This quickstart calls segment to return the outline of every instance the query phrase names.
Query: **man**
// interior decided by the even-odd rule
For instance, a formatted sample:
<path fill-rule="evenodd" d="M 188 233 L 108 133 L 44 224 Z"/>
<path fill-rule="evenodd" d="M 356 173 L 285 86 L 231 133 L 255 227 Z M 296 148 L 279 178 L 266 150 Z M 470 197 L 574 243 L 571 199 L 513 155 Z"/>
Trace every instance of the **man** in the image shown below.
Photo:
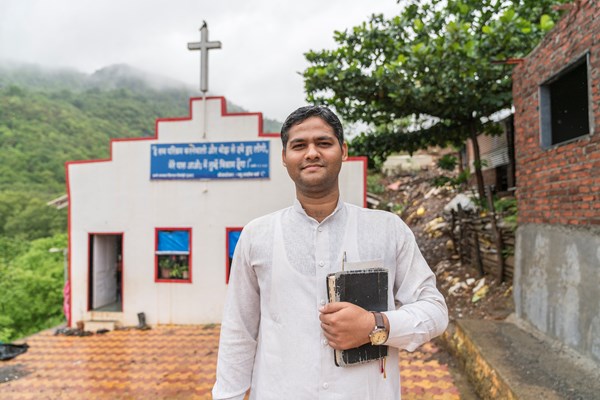
<path fill-rule="evenodd" d="M 286 120 L 281 130 L 283 163 L 296 187 L 296 199 L 293 206 L 254 220 L 244 228 L 235 251 L 221 330 L 216 382 L 212 392 L 215 399 L 243 399 L 247 389 L 251 389 L 250 399 L 328 399 L 385 400 L 400 398 L 398 348 L 412 350 L 444 331 L 448 321 L 446 304 L 435 285 L 435 277 L 420 253 L 411 230 L 396 216 L 387 212 L 365 209 L 345 203 L 340 198 L 338 177 L 343 161 L 347 159 L 347 149 L 340 120 L 327 107 L 307 106 L 294 111 Z M 350 303 L 327 303 L 326 275 L 341 270 L 343 256 L 347 262 L 371 261 L 378 262 L 389 271 L 388 311 L 377 315 Z M 345 367 L 336 367 L 332 349 L 344 350 L 369 343 L 371 332 L 379 332 L 378 340 L 391 347 L 385 364 L 376 361 Z"/>

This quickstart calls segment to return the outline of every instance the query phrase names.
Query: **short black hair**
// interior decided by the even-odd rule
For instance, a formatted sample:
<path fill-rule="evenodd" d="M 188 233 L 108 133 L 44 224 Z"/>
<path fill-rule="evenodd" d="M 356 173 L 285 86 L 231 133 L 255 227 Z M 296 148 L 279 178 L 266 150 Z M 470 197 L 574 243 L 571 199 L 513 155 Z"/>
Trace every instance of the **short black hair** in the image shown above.
<path fill-rule="evenodd" d="M 344 142 L 343 128 L 341 122 L 334 112 L 325 106 L 317 105 L 310 105 L 301 107 L 292 112 L 286 119 L 281 129 L 281 138 L 284 151 L 286 148 L 289 136 L 289 130 L 294 126 L 301 123 L 311 117 L 317 117 L 321 119 L 333 129 L 335 135 L 338 140 L 341 148 Z"/>

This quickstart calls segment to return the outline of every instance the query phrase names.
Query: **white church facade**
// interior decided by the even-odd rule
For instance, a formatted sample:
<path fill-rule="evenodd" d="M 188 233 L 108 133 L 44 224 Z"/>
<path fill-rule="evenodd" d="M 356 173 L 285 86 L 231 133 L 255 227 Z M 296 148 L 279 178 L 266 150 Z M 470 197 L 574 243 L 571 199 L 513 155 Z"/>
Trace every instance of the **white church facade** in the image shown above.
<path fill-rule="evenodd" d="M 69 216 L 69 277 L 68 320 L 71 327 L 81 321 L 89 325 L 85 329 L 92 329 L 93 321 L 106 320 L 125 326 L 137 325 L 139 313 L 144 313 L 148 324 L 199 324 L 220 322 L 230 269 L 230 258 L 241 229 L 252 219 L 291 205 L 295 196 L 294 186 L 281 162 L 282 145 L 279 134 L 262 132 L 262 113 L 227 113 L 225 99 L 221 97 L 191 98 L 189 117 L 156 120 L 155 137 L 111 140 L 109 159 L 73 161 L 66 164 Z M 353 157 L 344 163 L 340 177 L 341 197 L 349 203 L 366 206 L 366 157 Z"/>

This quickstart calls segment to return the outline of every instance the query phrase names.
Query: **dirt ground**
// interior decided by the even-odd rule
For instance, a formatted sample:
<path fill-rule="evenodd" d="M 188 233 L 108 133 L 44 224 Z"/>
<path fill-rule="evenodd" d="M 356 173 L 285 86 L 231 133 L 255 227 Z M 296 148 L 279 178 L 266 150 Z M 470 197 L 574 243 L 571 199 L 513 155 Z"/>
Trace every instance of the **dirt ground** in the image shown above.
<path fill-rule="evenodd" d="M 493 319 L 502 320 L 515 310 L 512 295 L 512 282 L 501 283 L 491 276 L 480 276 L 477 270 L 469 265 L 462 265 L 452 246 L 449 224 L 444 224 L 450 216 L 444 214 L 444 208 L 456 195 L 457 191 L 450 188 L 437 189 L 432 183 L 432 179 L 441 172 L 427 170 L 417 172 L 394 175 L 380 178 L 377 197 L 380 203 L 377 207 L 397 213 L 410 227 L 414 233 L 422 253 L 436 275 L 438 287 L 446 299 L 451 322 L 457 319 Z M 460 393 L 460 398 L 464 400 L 481 400 L 457 361 L 446 349 L 443 340 L 437 338 L 433 340 L 441 349 L 431 357 L 447 366 Z"/>
<path fill-rule="evenodd" d="M 380 187 L 384 192 L 377 195 L 380 201 L 378 208 L 385 208 L 400 215 L 413 231 L 422 253 L 437 277 L 439 287 L 447 301 L 451 321 L 457 319 L 493 319 L 502 320 L 515 310 L 512 295 L 512 282 L 502 283 L 490 276 L 480 276 L 474 267 L 462 265 L 457 254 L 453 252 L 448 227 L 439 218 L 444 216 L 443 209 L 458 192 L 450 188 L 437 188 L 432 185 L 432 179 L 440 172 L 427 170 L 416 172 L 399 174 L 381 178 Z"/>

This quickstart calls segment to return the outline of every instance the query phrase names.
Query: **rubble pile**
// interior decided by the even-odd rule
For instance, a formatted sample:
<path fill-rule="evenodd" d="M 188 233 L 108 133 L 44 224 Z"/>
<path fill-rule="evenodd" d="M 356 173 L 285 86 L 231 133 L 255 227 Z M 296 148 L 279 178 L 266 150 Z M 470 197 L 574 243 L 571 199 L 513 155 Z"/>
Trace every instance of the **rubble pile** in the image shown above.
<path fill-rule="evenodd" d="M 444 211 L 444 207 L 453 207 L 452 202 L 461 202 L 464 207 L 468 207 L 468 196 L 463 199 L 451 186 L 435 187 L 432 183 L 434 177 L 439 175 L 439 171 L 427 170 L 406 172 L 381 178 L 381 187 L 385 188 L 384 192 L 370 198 L 377 200 L 378 208 L 386 209 L 399 215 L 411 228 L 414 233 L 422 253 L 437 276 L 439 287 L 447 301 L 451 319 L 467 318 L 484 319 L 505 319 L 514 309 L 512 294 L 512 282 L 500 282 L 491 275 L 479 276 L 477 269 L 469 265 L 462 265 L 459 257 L 456 253 L 450 234 L 451 225 L 449 212 Z"/>

